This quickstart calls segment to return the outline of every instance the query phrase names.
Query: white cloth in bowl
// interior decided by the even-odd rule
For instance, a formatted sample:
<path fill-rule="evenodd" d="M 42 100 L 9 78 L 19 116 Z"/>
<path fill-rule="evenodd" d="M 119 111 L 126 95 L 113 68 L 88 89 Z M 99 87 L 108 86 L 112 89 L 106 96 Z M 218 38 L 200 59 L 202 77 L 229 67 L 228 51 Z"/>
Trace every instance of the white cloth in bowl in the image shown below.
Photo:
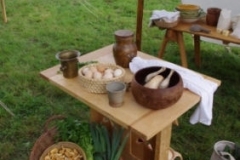
<path fill-rule="evenodd" d="M 184 88 L 186 88 L 202 97 L 201 98 L 201 100 L 198 106 L 193 113 L 190 118 L 190 123 L 192 124 L 201 123 L 207 125 L 211 125 L 212 119 L 212 109 L 213 105 L 214 93 L 216 90 L 218 86 L 218 84 L 206 79 L 201 75 L 195 72 L 183 67 L 176 65 L 172 63 L 160 60 L 148 60 L 138 57 L 134 57 L 136 58 L 133 58 L 129 65 L 131 72 L 135 73 L 139 70 L 146 67 L 155 66 L 159 66 L 166 67 L 172 69 L 176 71 L 181 75 L 183 82 Z"/>
<path fill-rule="evenodd" d="M 153 10 L 152 14 L 150 18 L 149 27 L 155 26 L 154 21 L 154 20 L 163 19 L 165 22 L 170 23 L 177 21 L 180 15 L 180 12 L 179 11 L 171 12 L 164 10 Z"/>

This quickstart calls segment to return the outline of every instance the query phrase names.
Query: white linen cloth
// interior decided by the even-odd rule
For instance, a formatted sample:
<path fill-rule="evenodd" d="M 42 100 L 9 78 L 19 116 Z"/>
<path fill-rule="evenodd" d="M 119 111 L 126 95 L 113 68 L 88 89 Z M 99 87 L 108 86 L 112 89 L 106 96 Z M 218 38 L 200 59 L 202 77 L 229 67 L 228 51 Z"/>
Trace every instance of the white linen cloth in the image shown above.
<path fill-rule="evenodd" d="M 211 125 L 212 119 L 212 118 L 213 96 L 218 86 L 217 84 L 211 81 L 206 79 L 201 75 L 195 72 L 183 67 L 176 65 L 172 63 L 160 60 L 150 60 L 144 59 L 140 57 L 134 57 L 130 63 L 129 66 L 131 72 L 135 73 L 140 69 L 147 67 L 153 66 L 157 66 L 166 67 L 174 70 L 180 74 L 182 78 L 184 87 L 197 94 L 201 96 L 201 100 L 199 104 L 190 118 L 190 123 L 192 124 L 201 123 L 205 125 Z"/>
<path fill-rule="evenodd" d="M 152 14 L 150 18 L 149 27 L 151 27 L 155 25 L 153 21 L 153 20 L 162 19 L 166 22 L 170 23 L 175 21 L 179 18 L 180 14 L 180 12 L 179 11 L 171 12 L 164 10 L 153 10 Z"/>

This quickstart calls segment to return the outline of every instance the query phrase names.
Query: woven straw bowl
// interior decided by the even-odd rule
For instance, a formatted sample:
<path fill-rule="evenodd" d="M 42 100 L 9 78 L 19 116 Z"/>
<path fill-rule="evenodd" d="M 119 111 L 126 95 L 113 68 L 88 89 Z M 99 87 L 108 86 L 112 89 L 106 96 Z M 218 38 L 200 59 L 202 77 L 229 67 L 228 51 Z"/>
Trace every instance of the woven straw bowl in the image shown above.
<path fill-rule="evenodd" d="M 45 158 L 53 149 L 57 149 L 59 150 L 63 148 L 67 148 L 74 149 L 81 155 L 81 157 L 77 159 L 82 160 L 87 160 L 86 157 L 84 150 L 79 146 L 77 144 L 70 142 L 59 142 L 57 143 L 52 145 L 46 149 L 43 153 L 40 158 L 40 160 L 45 160 Z"/>
<path fill-rule="evenodd" d="M 123 81 L 124 79 L 125 74 L 125 70 L 121 67 L 117 65 L 113 64 L 93 63 L 95 64 L 90 64 L 83 67 L 79 69 L 80 85 L 86 89 L 88 91 L 92 93 L 107 93 L 106 88 L 106 84 L 110 83 L 111 82 Z M 122 73 L 120 76 L 109 79 L 96 79 L 88 78 L 83 75 L 82 70 L 86 67 L 93 67 L 91 66 L 97 67 L 98 65 L 105 66 L 103 67 L 109 68 L 114 70 L 117 69 L 121 69 Z"/>

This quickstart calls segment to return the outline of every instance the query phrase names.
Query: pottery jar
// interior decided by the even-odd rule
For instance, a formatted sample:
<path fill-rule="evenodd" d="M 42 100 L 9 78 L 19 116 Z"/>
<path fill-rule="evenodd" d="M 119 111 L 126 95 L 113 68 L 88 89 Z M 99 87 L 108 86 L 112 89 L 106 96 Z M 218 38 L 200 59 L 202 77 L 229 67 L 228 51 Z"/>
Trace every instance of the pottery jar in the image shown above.
<path fill-rule="evenodd" d="M 220 15 L 221 9 L 219 8 L 208 8 L 207 11 L 206 20 L 206 24 L 212 26 L 217 26 L 219 17 Z"/>
<path fill-rule="evenodd" d="M 133 58 L 137 55 L 137 47 L 134 41 L 134 34 L 132 31 L 126 30 L 119 30 L 114 33 L 115 37 L 115 41 L 116 41 L 114 45 L 113 46 L 113 51 L 114 59 L 117 65 L 121 66 L 124 68 L 129 68 L 129 64 Z"/>

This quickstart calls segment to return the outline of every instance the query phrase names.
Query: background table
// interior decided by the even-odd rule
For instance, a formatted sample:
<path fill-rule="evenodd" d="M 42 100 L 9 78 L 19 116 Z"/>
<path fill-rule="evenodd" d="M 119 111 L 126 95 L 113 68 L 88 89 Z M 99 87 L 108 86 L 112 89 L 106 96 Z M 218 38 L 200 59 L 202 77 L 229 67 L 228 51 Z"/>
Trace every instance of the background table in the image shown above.
<path fill-rule="evenodd" d="M 131 135 L 122 157 L 126 160 L 145 159 L 152 160 L 150 159 L 159 160 L 167 160 L 167 154 L 170 146 L 172 127 L 172 123 L 179 117 L 186 112 L 200 101 L 200 97 L 197 95 L 187 90 L 184 90 L 183 94 L 179 101 L 170 107 L 159 110 L 153 110 L 143 107 L 136 103 L 130 91 L 125 94 L 123 107 L 117 108 L 113 108 L 109 106 L 108 99 L 106 94 L 95 94 L 87 92 L 80 84 L 79 77 L 71 79 L 67 79 L 58 73 L 60 65 L 57 65 L 41 72 L 40 75 L 49 82 L 89 106 L 91 111 L 91 121 L 101 121 L 106 118 L 122 126 L 131 132 Z M 112 52 L 112 45 L 111 45 L 84 55 L 78 58 L 80 62 L 93 61 L 97 61 L 103 63 L 115 63 Z M 126 70 L 125 82 L 131 82 L 133 75 L 127 68 Z M 147 59 L 157 59 L 156 57 L 140 52 L 138 52 L 138 56 Z M 220 85 L 220 81 L 210 77 L 206 76 L 204 77 L 216 82 Z M 149 143 L 153 146 L 153 150 L 149 149 L 147 143 Z"/>
<path fill-rule="evenodd" d="M 201 62 L 200 51 L 200 36 L 205 37 L 213 39 L 220 40 L 225 44 L 232 43 L 236 44 L 240 44 L 240 39 L 235 38 L 230 36 L 225 36 L 217 32 L 217 31 L 216 27 L 214 27 L 206 25 L 204 20 L 200 20 L 200 21 L 193 23 L 187 23 L 181 22 L 175 27 L 168 29 L 166 29 L 165 36 L 163 40 L 162 44 L 160 47 L 159 54 L 159 58 L 163 58 L 164 53 L 166 46 L 169 41 L 174 41 L 178 43 L 181 58 L 182 66 L 187 67 L 188 67 L 184 41 L 183 34 L 184 33 L 192 34 L 194 38 L 194 50 L 195 62 L 197 66 L 200 66 Z M 197 32 L 193 32 L 189 30 L 190 26 L 194 24 L 197 24 L 211 31 L 209 32 L 211 33 Z"/>

